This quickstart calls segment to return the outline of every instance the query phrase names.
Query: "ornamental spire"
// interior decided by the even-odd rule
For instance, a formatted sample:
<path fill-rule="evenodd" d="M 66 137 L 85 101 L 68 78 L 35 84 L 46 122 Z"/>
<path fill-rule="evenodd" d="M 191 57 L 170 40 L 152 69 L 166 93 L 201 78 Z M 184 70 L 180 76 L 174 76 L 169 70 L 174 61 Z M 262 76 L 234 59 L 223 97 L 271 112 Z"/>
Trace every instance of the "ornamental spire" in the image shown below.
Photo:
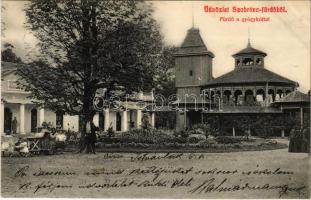
<path fill-rule="evenodd" d="M 248 26 L 248 42 L 247 47 L 251 47 L 250 38 L 250 28 Z"/>

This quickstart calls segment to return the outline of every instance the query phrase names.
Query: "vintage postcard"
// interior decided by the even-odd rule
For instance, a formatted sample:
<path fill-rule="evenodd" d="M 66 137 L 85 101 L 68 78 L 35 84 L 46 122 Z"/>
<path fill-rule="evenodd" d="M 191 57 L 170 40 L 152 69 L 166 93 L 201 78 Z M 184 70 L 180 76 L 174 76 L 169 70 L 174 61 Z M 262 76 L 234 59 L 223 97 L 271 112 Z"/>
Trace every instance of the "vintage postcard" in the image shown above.
<path fill-rule="evenodd" d="M 43 0 L 1 1 L 1 95 L 0 119 L 1 147 L 1 197 L 6 198 L 99 198 L 232 199 L 310 199 L 310 1 L 207 1 L 63 0 L 59 1 Z"/>

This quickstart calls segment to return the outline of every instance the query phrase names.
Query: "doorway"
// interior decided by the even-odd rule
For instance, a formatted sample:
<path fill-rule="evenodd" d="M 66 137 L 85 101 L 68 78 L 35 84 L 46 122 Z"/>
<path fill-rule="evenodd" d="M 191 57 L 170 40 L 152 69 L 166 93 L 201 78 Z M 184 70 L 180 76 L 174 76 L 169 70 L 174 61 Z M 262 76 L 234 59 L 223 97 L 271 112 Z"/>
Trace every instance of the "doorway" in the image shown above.
<path fill-rule="evenodd" d="M 10 108 L 5 108 L 4 111 L 4 132 L 9 135 L 11 134 L 12 130 L 12 112 Z"/>
<path fill-rule="evenodd" d="M 116 113 L 116 131 L 121 131 L 121 117 L 120 113 Z"/>
<path fill-rule="evenodd" d="M 31 132 L 36 132 L 37 130 L 37 108 L 36 110 L 35 108 L 31 110 Z"/>

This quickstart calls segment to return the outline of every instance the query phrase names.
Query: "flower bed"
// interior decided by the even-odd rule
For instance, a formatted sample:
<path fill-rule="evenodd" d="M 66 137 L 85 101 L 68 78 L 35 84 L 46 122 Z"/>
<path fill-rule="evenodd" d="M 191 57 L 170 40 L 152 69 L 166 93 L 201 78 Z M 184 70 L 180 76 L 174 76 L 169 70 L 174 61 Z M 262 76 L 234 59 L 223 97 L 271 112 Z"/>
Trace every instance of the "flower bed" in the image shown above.
<path fill-rule="evenodd" d="M 201 134 L 192 134 L 187 137 L 183 137 L 180 135 L 175 134 L 173 135 L 157 130 L 150 129 L 150 130 L 135 129 L 122 134 L 118 137 L 112 137 L 102 136 L 96 144 L 97 151 L 110 152 L 108 151 L 115 152 L 223 152 L 244 151 L 267 150 L 283 148 L 287 148 L 287 145 L 277 143 L 276 141 L 259 138 L 229 137 L 225 136 L 211 137 L 207 137 Z"/>

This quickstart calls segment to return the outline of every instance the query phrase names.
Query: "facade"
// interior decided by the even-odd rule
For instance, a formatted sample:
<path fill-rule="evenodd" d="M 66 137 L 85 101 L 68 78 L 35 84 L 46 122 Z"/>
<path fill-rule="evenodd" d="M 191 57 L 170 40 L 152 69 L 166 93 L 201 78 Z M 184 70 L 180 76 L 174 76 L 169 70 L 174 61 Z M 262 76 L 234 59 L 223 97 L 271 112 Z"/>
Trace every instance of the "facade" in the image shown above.
<path fill-rule="evenodd" d="M 191 28 L 188 32 L 186 37 L 178 52 L 175 54 L 176 84 L 178 99 L 177 104 L 179 111 L 176 115 L 176 128 L 180 130 L 190 127 L 194 124 L 203 123 L 207 117 L 213 116 L 221 122 L 222 117 L 229 116 L 274 115 L 283 115 L 285 110 L 280 107 L 280 103 L 272 104 L 278 102 L 297 90 L 298 83 L 270 71 L 265 68 L 265 61 L 266 53 L 257 49 L 253 48 L 249 41 L 245 49 L 233 54 L 235 69 L 215 79 L 212 75 L 214 54 L 208 51 L 201 37 L 198 29 Z"/>
<path fill-rule="evenodd" d="M 36 106 L 31 99 L 28 98 L 30 93 L 25 91 L 17 86 L 18 77 L 15 72 L 19 65 L 17 64 L 6 62 L 2 62 L 1 65 L 2 72 L 1 77 L 1 120 L 0 133 L 11 134 L 15 133 L 20 134 L 35 133 L 38 127 L 41 127 L 43 122 L 49 123 L 54 127 L 58 126 L 62 129 L 67 130 L 79 131 L 79 116 L 73 116 L 60 112 L 55 112 Z M 152 93 L 141 93 L 137 94 L 137 98 L 126 104 L 127 106 L 124 111 L 114 110 L 104 110 L 103 112 L 99 112 L 94 116 L 93 123 L 101 130 L 107 130 L 111 125 L 115 131 L 126 131 L 130 128 L 140 128 L 145 107 L 151 104 L 153 97 Z M 154 113 L 146 112 L 146 115 L 148 115 L 150 124 L 154 127 Z M 138 106 L 137 102 L 143 102 L 142 106 Z"/>

